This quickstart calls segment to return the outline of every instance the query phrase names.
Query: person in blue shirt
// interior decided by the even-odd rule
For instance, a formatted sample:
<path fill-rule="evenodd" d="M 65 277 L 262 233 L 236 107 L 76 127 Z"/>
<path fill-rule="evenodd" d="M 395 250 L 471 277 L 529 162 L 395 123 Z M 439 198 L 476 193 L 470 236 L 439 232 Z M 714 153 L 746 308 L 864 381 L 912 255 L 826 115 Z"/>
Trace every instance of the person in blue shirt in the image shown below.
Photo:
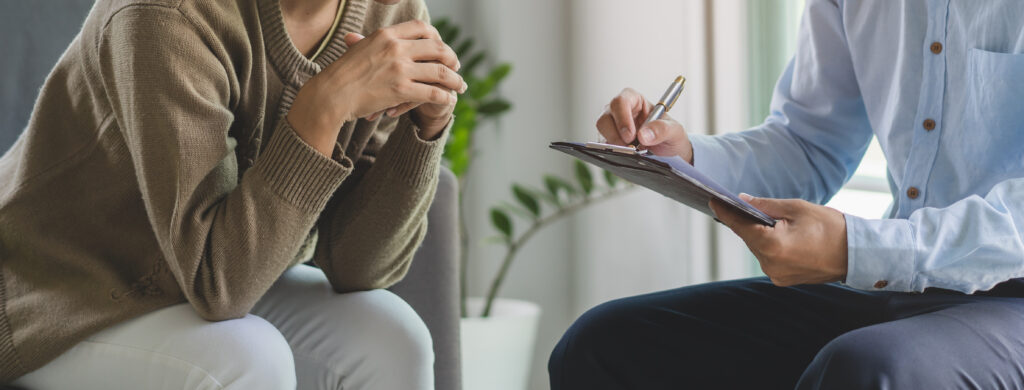
<path fill-rule="evenodd" d="M 636 139 L 657 155 L 678 155 L 731 191 L 742 192 L 750 203 L 780 221 L 773 229 L 759 225 L 713 202 L 715 215 L 745 241 L 768 277 L 706 284 L 608 302 L 586 312 L 565 334 L 549 361 L 552 389 L 775 389 L 857 389 L 1024 388 L 1024 211 L 1024 23 L 1024 2 L 1017 0 L 808 0 L 798 39 L 797 52 L 776 85 L 770 115 L 763 124 L 746 131 L 718 136 L 688 135 L 681 124 L 668 118 L 643 126 L 634 118 L 644 118 L 652 105 L 631 89 L 615 98 L 596 126 L 609 143 L 626 144 Z M 853 174 L 874 135 L 886 155 L 893 203 L 885 219 L 861 219 L 823 206 Z"/>

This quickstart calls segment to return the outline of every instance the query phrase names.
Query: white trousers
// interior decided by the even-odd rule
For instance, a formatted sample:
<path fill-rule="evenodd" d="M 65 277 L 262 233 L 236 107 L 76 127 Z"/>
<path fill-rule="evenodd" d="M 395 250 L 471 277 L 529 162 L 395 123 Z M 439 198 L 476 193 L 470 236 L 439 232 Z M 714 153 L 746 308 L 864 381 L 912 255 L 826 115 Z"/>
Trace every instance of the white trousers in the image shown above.
<path fill-rule="evenodd" d="M 320 269 L 302 265 L 287 271 L 245 318 L 220 322 L 204 322 L 187 303 L 165 308 L 107 329 L 90 337 L 45 366 L 19 379 L 14 385 L 30 390 L 109 389 L 269 389 L 378 389 L 413 390 L 433 388 L 433 356 L 431 339 L 425 324 L 404 300 L 385 290 L 340 294 L 334 293 Z"/>

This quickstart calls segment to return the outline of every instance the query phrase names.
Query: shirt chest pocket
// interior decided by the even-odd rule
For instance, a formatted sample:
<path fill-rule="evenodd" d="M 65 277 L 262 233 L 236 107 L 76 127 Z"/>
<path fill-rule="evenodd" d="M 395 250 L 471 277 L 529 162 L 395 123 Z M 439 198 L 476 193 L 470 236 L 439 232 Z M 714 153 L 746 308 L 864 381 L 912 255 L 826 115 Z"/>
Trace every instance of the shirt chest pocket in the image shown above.
<path fill-rule="evenodd" d="M 1018 164 L 1007 164 L 1005 168 L 1013 170 L 1019 169 L 1024 163 L 1024 54 L 1010 54 L 998 53 L 977 49 L 971 49 L 968 56 L 967 75 L 967 100 L 964 108 L 963 125 L 967 132 L 974 135 L 960 140 L 968 156 L 998 156 L 1001 161 L 1016 161 Z"/>

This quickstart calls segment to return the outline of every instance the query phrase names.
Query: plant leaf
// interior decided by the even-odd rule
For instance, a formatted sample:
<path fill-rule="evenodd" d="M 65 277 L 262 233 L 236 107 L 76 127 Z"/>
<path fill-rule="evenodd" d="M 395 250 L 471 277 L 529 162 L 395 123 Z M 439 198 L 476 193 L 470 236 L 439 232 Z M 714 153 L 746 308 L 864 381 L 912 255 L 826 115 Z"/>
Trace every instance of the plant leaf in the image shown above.
<path fill-rule="evenodd" d="M 511 71 L 511 65 L 507 63 L 503 63 L 492 69 L 488 75 L 479 83 L 474 87 L 472 85 L 469 91 L 469 95 L 477 99 L 482 99 L 490 94 L 494 89 Z"/>
<path fill-rule="evenodd" d="M 609 187 L 613 188 L 617 185 L 619 180 L 617 176 L 616 176 L 612 173 L 610 171 L 604 170 L 603 173 L 605 181 Z"/>
<path fill-rule="evenodd" d="M 460 59 L 467 54 L 471 50 L 474 45 L 474 39 L 468 38 L 454 48 L 456 54 Z"/>
<path fill-rule="evenodd" d="M 438 31 L 441 36 L 442 40 L 443 41 L 450 44 L 454 44 L 457 40 L 459 36 L 460 32 L 460 28 L 454 25 L 450 25 L 443 31 Z"/>
<path fill-rule="evenodd" d="M 559 198 L 548 193 L 544 191 L 534 188 L 526 188 L 530 193 L 542 201 L 547 202 L 557 207 L 561 207 L 561 202 Z"/>
<path fill-rule="evenodd" d="M 513 184 L 512 191 L 518 202 L 522 205 L 535 217 L 540 217 L 540 205 L 537 197 L 528 190 L 517 184 Z"/>
<path fill-rule="evenodd" d="M 543 179 L 545 187 L 550 195 L 551 195 L 557 200 L 560 205 L 561 201 L 560 193 L 563 191 L 570 197 L 575 196 L 578 192 L 574 186 L 567 181 L 559 177 L 552 175 L 545 175 Z"/>
<path fill-rule="evenodd" d="M 450 29 L 450 21 L 446 18 L 442 18 L 437 20 L 433 23 L 434 27 L 438 30 L 439 34 L 443 37 L 447 34 L 444 33 Z"/>
<path fill-rule="evenodd" d="M 457 178 L 462 178 L 468 170 L 469 166 L 469 159 L 468 155 L 461 155 L 449 161 L 450 166 L 449 167 L 453 172 Z"/>
<path fill-rule="evenodd" d="M 465 75 L 472 75 L 474 70 L 482 63 L 486 56 L 486 52 L 478 52 L 469 58 L 463 65 L 459 72 Z M 469 82 L 467 79 L 467 83 Z"/>
<path fill-rule="evenodd" d="M 482 103 L 477 109 L 480 114 L 491 116 L 496 115 L 503 113 L 507 111 L 511 108 L 511 103 L 503 99 L 498 98 L 493 100 Z"/>
<path fill-rule="evenodd" d="M 512 67 L 510 63 L 502 63 L 493 68 L 490 72 L 486 78 L 496 84 L 499 83 L 507 77 L 511 71 Z"/>
<path fill-rule="evenodd" d="M 491 208 L 491 220 L 492 224 L 507 240 L 511 240 L 513 229 L 512 221 L 506 212 L 498 208 Z"/>
<path fill-rule="evenodd" d="M 580 185 L 582 189 L 584 194 L 589 195 L 593 188 L 593 178 L 592 173 L 583 161 L 575 160 L 575 170 L 576 178 Z"/>
<path fill-rule="evenodd" d="M 522 217 L 528 219 L 535 219 L 534 215 L 529 211 L 515 204 L 503 201 L 499 203 L 497 207 L 506 212 L 513 215 Z"/>
<path fill-rule="evenodd" d="M 495 86 L 490 80 L 484 79 L 476 83 L 468 84 L 467 92 L 463 96 L 469 95 L 468 96 L 473 99 L 481 100 L 491 93 Z"/>

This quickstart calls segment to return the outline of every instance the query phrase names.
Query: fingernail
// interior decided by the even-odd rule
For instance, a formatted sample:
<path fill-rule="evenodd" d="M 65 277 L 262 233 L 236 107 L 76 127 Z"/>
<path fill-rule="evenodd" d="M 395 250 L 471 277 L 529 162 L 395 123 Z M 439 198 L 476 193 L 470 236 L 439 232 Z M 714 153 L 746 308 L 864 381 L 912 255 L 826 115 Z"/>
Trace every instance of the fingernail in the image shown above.
<path fill-rule="evenodd" d="M 397 111 L 397 110 L 393 108 L 387 110 L 386 115 L 390 117 L 394 117 Z"/>
<path fill-rule="evenodd" d="M 739 196 L 741 199 L 748 202 L 754 198 L 750 195 L 746 193 L 740 193 Z"/>
<path fill-rule="evenodd" d="M 645 143 L 649 143 L 653 141 L 655 136 L 652 130 L 650 129 L 646 129 L 646 128 L 641 130 L 641 137 Z"/>
<path fill-rule="evenodd" d="M 458 71 L 461 69 L 461 61 L 457 60 L 455 71 L 457 72 Z"/>
<path fill-rule="evenodd" d="M 621 138 L 625 141 L 631 139 L 628 128 L 623 126 L 620 130 L 620 134 Z"/>
<path fill-rule="evenodd" d="M 468 84 L 464 81 L 463 80 L 461 88 L 459 92 L 460 93 L 465 93 L 468 88 Z"/>

